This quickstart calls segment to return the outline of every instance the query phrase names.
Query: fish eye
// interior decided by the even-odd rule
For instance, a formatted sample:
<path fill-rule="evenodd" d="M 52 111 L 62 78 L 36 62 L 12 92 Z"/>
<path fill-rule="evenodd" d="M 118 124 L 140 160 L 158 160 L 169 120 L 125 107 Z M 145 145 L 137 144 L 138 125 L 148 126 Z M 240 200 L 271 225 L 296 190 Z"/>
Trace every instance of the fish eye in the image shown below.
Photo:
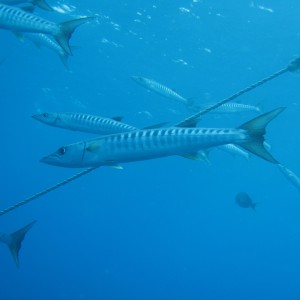
<path fill-rule="evenodd" d="M 43 115 L 46 119 L 49 115 L 48 113 L 43 113 Z"/>
<path fill-rule="evenodd" d="M 57 152 L 58 152 L 59 155 L 64 155 L 66 152 L 66 147 L 63 147 L 59 148 Z"/>

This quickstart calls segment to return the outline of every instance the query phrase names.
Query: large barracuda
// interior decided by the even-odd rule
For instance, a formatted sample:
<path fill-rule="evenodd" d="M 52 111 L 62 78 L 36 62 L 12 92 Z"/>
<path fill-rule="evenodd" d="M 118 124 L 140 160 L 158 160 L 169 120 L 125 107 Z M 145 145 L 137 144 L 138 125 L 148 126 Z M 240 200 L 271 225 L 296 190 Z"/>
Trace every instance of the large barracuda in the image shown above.
<path fill-rule="evenodd" d="M 277 160 L 264 148 L 263 144 L 264 140 L 265 128 L 284 108 L 279 108 L 262 115 L 244 124 L 237 128 L 180 128 L 176 127 L 155 129 L 138 130 L 136 131 L 105 136 L 68 145 L 60 148 L 55 152 L 41 159 L 42 162 L 49 164 L 58 166 L 79 168 L 82 167 L 91 167 L 107 165 L 116 166 L 122 163 L 152 159 L 175 155 L 180 155 L 189 158 L 193 158 L 199 150 L 210 148 L 226 144 L 236 144 L 264 159 L 273 163 L 278 164 Z"/>
<path fill-rule="evenodd" d="M 6 244 L 8 247 L 17 266 L 18 268 L 19 266 L 19 250 L 20 252 L 22 242 L 26 234 L 32 227 L 36 222 L 37 221 L 33 221 L 15 232 L 11 233 L 5 233 L 1 232 L 0 235 L 0 242 Z"/>
<path fill-rule="evenodd" d="M 120 117 L 112 118 L 106 118 L 98 116 L 86 114 L 78 113 L 62 113 L 44 112 L 44 113 L 33 115 L 32 117 L 37 120 L 45 124 L 52 126 L 74 131 L 77 131 L 91 133 L 102 135 L 107 135 L 124 132 L 135 131 L 140 129 L 122 122 Z M 223 149 L 228 152 L 240 155 L 248 158 L 249 156 L 248 152 L 244 151 L 236 146 L 232 144 L 224 145 L 217 148 Z M 203 151 L 202 156 L 199 152 L 198 158 L 207 162 L 209 162 L 207 155 L 208 153 L 207 151 Z"/>
<path fill-rule="evenodd" d="M 44 0 L 0 0 L 0 3 L 2 3 L 6 5 L 17 5 L 26 3 L 30 3 L 43 9 L 48 11 L 52 11 L 54 9 Z"/>
<path fill-rule="evenodd" d="M 143 77 L 135 76 L 131 76 L 131 77 L 134 81 L 142 86 L 147 89 L 155 92 L 160 95 L 165 97 L 182 103 L 186 105 L 189 105 L 189 99 L 183 97 L 177 93 L 173 90 L 151 79 Z"/>
<path fill-rule="evenodd" d="M 138 128 L 121 122 L 119 117 L 113 118 L 106 118 L 87 114 L 75 113 L 56 113 L 46 112 L 41 114 L 33 115 L 33 118 L 41 122 L 51 126 L 77 131 L 92 133 L 103 135 L 125 132 L 133 131 L 138 130 Z"/>
<path fill-rule="evenodd" d="M 69 45 L 69 41 L 75 29 L 79 26 L 85 23 L 93 18 L 90 17 L 84 17 L 61 23 L 58 24 L 47 20 L 30 13 L 18 8 L 0 4 L 0 28 L 8 30 L 19 33 L 24 32 L 28 32 L 43 33 L 52 35 L 67 54 L 72 55 L 72 53 Z"/>

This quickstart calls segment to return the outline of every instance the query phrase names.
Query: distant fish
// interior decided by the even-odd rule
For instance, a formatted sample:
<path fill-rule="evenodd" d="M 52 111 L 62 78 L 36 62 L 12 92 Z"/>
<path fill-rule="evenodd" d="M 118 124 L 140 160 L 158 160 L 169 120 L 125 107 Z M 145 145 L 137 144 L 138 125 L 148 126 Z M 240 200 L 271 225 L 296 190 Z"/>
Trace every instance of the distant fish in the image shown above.
<path fill-rule="evenodd" d="M 189 105 L 190 100 L 186 98 L 183 97 L 173 90 L 168 87 L 161 84 L 151 79 L 143 77 L 135 76 L 131 76 L 131 77 L 134 81 L 142 86 L 147 89 L 153 91 L 162 96 L 176 101 L 182 103 L 186 105 Z"/>
<path fill-rule="evenodd" d="M 48 11 L 53 11 L 53 8 L 44 0 L 0 0 L 0 3 L 2 3 L 6 5 L 17 5 L 26 3 L 30 3 L 38 7 Z"/>
<path fill-rule="evenodd" d="M 252 199 L 250 198 L 248 194 L 244 192 L 241 192 L 237 194 L 235 200 L 236 198 L 236 202 L 240 207 L 245 208 L 252 208 L 255 212 L 255 210 L 257 203 L 253 203 Z"/>
<path fill-rule="evenodd" d="M 300 178 L 293 172 L 285 166 L 281 164 L 278 164 L 278 167 L 279 169 L 290 182 L 300 191 Z"/>
<path fill-rule="evenodd" d="M 121 122 L 121 117 L 110 118 L 106 118 L 87 114 L 75 113 L 58 113 L 47 112 L 31 116 L 37 120 L 41 122 L 51 126 L 58 127 L 70 130 L 92 133 L 103 135 L 125 132 L 131 131 L 138 130 L 138 128 Z"/>
<path fill-rule="evenodd" d="M 261 107 L 257 105 L 257 106 L 240 103 L 234 102 L 230 102 L 232 103 L 226 103 L 211 111 L 210 114 L 229 114 L 233 113 L 250 112 L 262 113 Z M 213 103 L 206 103 L 208 104 L 198 105 L 194 105 L 190 106 L 190 110 L 196 111 L 200 111 L 205 109 L 213 105 Z"/>
<path fill-rule="evenodd" d="M 176 127 L 153 129 L 147 129 L 109 135 L 64 146 L 53 153 L 41 159 L 42 162 L 52 165 L 74 168 L 92 167 L 118 165 L 122 163 L 152 159 L 175 155 L 180 155 L 189 158 L 195 159 L 199 150 L 210 148 L 230 143 L 238 145 L 260 157 L 272 163 L 279 164 L 263 146 L 265 131 L 265 127 L 277 116 L 282 112 L 284 108 L 277 108 L 256 118 L 245 123 L 237 128 L 180 128 Z"/>
<path fill-rule="evenodd" d="M 45 47 L 51 50 L 57 54 L 64 65 L 68 70 L 68 62 L 69 54 L 53 39 L 49 36 L 45 34 L 41 33 L 24 33 L 23 36 L 24 37 L 30 40 L 38 47 L 44 46 Z"/>
<path fill-rule="evenodd" d="M 21 246 L 23 240 L 26 234 L 36 222 L 37 221 L 33 221 L 17 231 L 12 233 L 5 233 L 1 232 L 0 235 L 0 242 L 6 244 L 8 247 L 10 251 L 17 266 L 18 268 L 19 266 L 19 253 Z"/>
<path fill-rule="evenodd" d="M 8 30 L 19 33 L 24 32 L 28 32 L 43 33 L 52 35 L 54 38 L 67 54 L 72 55 L 72 53 L 69 44 L 69 39 L 71 38 L 72 34 L 77 27 L 85 23 L 93 18 L 90 17 L 85 17 L 65 22 L 58 24 L 47 20 L 25 11 L 19 8 L 0 4 L 0 28 Z"/>
<path fill-rule="evenodd" d="M 248 160 L 250 156 L 250 154 L 237 146 L 232 144 L 226 144 L 228 145 L 223 145 L 216 148 L 219 149 L 231 154 L 234 155 L 240 156 Z"/>

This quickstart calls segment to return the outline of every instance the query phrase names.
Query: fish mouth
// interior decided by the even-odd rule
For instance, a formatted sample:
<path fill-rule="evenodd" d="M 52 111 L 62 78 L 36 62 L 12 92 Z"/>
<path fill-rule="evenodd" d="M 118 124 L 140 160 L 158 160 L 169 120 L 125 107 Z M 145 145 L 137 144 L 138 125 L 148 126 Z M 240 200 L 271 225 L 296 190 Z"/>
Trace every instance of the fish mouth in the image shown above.
<path fill-rule="evenodd" d="M 40 159 L 40 162 L 47 164 L 52 165 L 60 166 L 61 164 L 59 163 L 58 156 L 54 154 L 46 156 L 45 156 Z"/>
<path fill-rule="evenodd" d="M 36 115 L 32 115 L 31 117 L 36 120 L 40 121 L 41 119 L 40 115 L 38 114 L 34 114 Z"/>

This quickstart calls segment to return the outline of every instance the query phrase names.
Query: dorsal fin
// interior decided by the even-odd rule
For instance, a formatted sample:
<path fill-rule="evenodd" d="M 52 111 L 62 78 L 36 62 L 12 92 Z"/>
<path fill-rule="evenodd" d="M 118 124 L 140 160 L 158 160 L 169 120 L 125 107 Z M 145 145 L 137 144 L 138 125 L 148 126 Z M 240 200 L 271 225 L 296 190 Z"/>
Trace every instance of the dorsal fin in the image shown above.
<path fill-rule="evenodd" d="M 112 117 L 111 119 L 116 121 L 121 122 L 123 118 L 122 116 L 114 116 L 116 117 Z"/>
<path fill-rule="evenodd" d="M 153 129 L 160 128 L 167 124 L 169 122 L 163 122 L 161 123 L 153 124 L 153 125 L 142 128 L 144 129 Z"/>

